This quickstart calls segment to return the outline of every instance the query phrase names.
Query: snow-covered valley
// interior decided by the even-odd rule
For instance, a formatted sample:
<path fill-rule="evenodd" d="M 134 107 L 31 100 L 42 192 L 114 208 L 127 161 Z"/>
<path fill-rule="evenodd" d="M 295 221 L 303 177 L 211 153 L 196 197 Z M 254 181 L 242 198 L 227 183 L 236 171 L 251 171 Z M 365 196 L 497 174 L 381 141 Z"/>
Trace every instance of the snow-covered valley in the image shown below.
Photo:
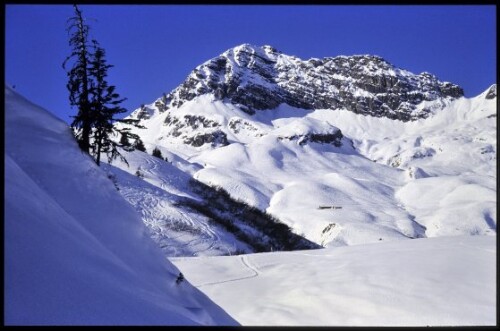
<path fill-rule="evenodd" d="M 183 271 L 187 279 L 211 298 L 244 326 L 471 326 L 496 325 L 496 238 L 492 236 L 456 236 L 398 241 L 303 251 L 266 253 L 221 257 L 172 258 L 172 262 Z"/>

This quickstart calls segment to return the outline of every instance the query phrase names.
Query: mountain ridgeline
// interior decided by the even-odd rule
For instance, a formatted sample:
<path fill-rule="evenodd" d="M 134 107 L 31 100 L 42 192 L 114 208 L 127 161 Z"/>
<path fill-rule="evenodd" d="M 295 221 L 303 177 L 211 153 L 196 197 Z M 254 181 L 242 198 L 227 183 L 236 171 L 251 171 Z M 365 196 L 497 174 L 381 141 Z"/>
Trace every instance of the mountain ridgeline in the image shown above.
<path fill-rule="evenodd" d="M 373 116 L 408 121 L 426 117 L 441 99 L 454 99 L 464 96 L 462 88 L 452 83 L 439 81 L 436 76 L 426 72 L 417 75 L 396 67 L 380 57 L 371 55 L 363 55 L 328 57 L 321 59 L 314 58 L 306 60 L 284 54 L 270 46 L 257 47 L 247 44 L 243 44 L 227 51 L 195 68 L 181 85 L 156 101 L 155 105 L 160 112 L 179 107 L 185 102 L 206 94 L 211 94 L 218 100 L 232 103 L 250 115 L 260 110 L 273 109 L 282 104 L 304 109 L 338 109 L 343 108 L 356 113 Z M 144 119 L 152 115 L 152 109 L 142 108 L 132 114 L 133 118 Z"/>

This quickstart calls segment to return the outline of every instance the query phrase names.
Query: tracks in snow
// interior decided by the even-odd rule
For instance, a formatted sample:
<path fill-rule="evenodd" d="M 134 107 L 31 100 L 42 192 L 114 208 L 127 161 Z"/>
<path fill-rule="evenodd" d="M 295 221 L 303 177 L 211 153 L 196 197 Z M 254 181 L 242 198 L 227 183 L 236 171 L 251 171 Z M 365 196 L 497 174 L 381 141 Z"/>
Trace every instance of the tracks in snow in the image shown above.
<path fill-rule="evenodd" d="M 250 278 L 256 277 L 259 275 L 259 271 L 250 263 L 247 256 L 243 255 L 241 257 L 241 261 L 243 265 L 244 265 L 255 274 L 251 275 L 253 276 L 247 277 Z"/>
<path fill-rule="evenodd" d="M 222 255 L 228 253 L 232 245 L 224 242 L 213 226 L 209 225 L 206 218 L 180 209 L 173 204 L 177 196 L 147 182 L 135 180 L 130 180 L 119 183 L 121 194 L 136 210 L 140 214 L 143 221 L 148 228 L 154 241 L 158 243 L 165 255 L 170 257 L 177 256 Z M 158 168 L 158 161 L 145 159 L 144 166 L 141 168 L 143 172 L 161 181 L 163 186 L 164 179 L 154 170 Z"/>
<path fill-rule="evenodd" d="M 240 255 L 239 258 L 242 265 L 251 272 L 251 274 L 247 276 L 234 278 L 230 279 L 212 282 L 200 284 L 198 285 L 194 285 L 195 287 L 199 287 L 208 286 L 232 282 L 248 279 L 257 277 L 261 274 L 260 273 L 257 268 L 250 263 L 248 257 L 245 255 Z"/>

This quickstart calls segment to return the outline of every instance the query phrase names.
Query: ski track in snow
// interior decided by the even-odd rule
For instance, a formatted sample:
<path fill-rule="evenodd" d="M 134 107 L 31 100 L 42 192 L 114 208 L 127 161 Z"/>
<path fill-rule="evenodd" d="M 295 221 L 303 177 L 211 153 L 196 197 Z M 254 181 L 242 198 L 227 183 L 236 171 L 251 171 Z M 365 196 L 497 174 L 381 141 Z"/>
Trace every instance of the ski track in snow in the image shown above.
<path fill-rule="evenodd" d="M 212 250 L 221 239 L 206 223 L 200 221 L 196 222 L 178 209 L 174 209 L 167 200 L 160 195 L 146 193 L 130 188 L 122 188 L 124 196 L 136 209 L 140 211 L 144 222 L 148 225 L 163 251 L 170 256 L 177 256 L 180 254 L 197 255 L 203 252 Z M 176 231 L 174 226 L 180 226 L 190 229 L 187 231 Z"/>
<path fill-rule="evenodd" d="M 260 273 L 259 272 L 256 267 L 251 264 L 248 259 L 248 256 L 244 255 L 240 255 L 240 261 L 243 266 L 247 269 L 251 271 L 252 274 L 244 277 L 240 277 L 213 282 L 205 283 L 197 285 L 198 284 L 193 284 L 194 286 L 199 288 L 200 287 L 216 285 L 225 283 L 238 281 L 253 278 L 258 277 Z"/>
<path fill-rule="evenodd" d="M 257 277 L 259 274 L 258 270 L 249 262 L 249 257 L 242 255 L 241 257 L 241 261 L 246 267 L 254 272 L 254 275 L 250 277 L 247 278 L 250 278 Z"/>

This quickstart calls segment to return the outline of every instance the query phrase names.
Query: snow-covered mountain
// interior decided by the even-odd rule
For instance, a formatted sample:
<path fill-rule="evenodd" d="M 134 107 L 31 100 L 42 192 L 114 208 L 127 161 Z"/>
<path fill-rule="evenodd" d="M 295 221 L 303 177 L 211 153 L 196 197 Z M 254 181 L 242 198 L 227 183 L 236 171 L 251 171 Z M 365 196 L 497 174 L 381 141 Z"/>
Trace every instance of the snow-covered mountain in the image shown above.
<path fill-rule="evenodd" d="M 132 129 L 147 144 L 149 153 L 157 145 L 177 169 L 210 187 L 222 187 L 232 198 L 265 211 L 286 224 L 297 234 L 322 246 L 341 246 L 389 240 L 451 235 L 496 235 L 496 84 L 475 98 L 465 98 L 460 87 L 440 81 L 428 72 L 416 75 L 392 65 L 377 56 L 359 56 L 304 60 L 283 54 L 268 46 L 257 47 L 244 44 L 229 50 L 197 67 L 179 87 L 150 104 L 133 112 L 129 117 L 139 119 L 146 129 Z M 121 169 L 133 174 L 137 169 L 118 165 Z M 166 175 L 156 172 L 157 181 Z M 166 212 L 166 219 L 177 218 Z"/>
<path fill-rule="evenodd" d="M 10 88 L 5 88 L 5 139 L 4 282 L 4 324 L 9 325 L 238 325 L 232 318 L 186 280 L 177 282 L 180 271 L 167 260 L 149 236 L 139 216 L 120 195 L 106 173 L 97 167 L 91 158 L 82 154 L 67 124 L 20 96 Z"/>
<path fill-rule="evenodd" d="M 202 95 L 211 94 L 218 100 L 224 100 L 238 106 L 242 110 L 250 114 L 260 110 L 273 109 L 282 104 L 304 109 L 331 109 L 344 108 L 357 113 L 407 120 L 426 117 L 432 108 L 427 102 L 434 101 L 444 98 L 451 99 L 463 96 L 463 90 L 456 85 L 446 82 L 441 82 L 433 75 L 426 72 L 416 75 L 396 67 L 378 56 L 364 55 L 330 57 L 321 59 L 314 58 L 306 61 L 284 54 L 270 46 L 259 47 L 247 44 L 243 44 L 227 51 L 195 68 L 187 78 L 178 88 L 158 99 L 155 103 L 159 112 L 174 108 L 179 108 L 184 103 Z M 131 116 L 135 118 L 150 117 L 155 110 L 151 108 L 137 111 Z"/>

